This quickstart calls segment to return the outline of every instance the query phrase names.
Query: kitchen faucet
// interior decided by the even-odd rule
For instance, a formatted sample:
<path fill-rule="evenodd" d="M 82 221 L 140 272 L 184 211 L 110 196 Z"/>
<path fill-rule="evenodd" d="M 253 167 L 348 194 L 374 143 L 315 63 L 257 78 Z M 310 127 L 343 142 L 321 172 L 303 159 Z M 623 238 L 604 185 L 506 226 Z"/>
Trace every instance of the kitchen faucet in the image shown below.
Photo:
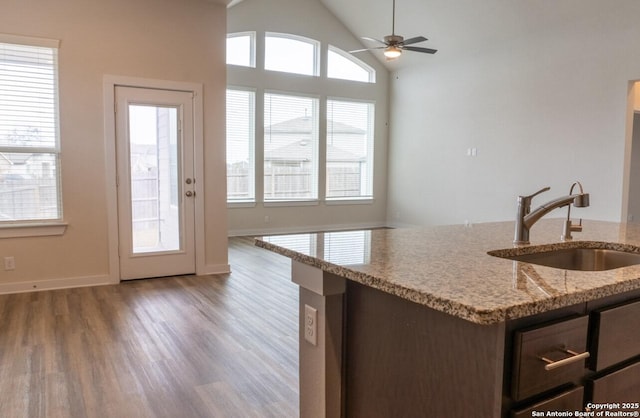
<path fill-rule="evenodd" d="M 529 244 L 529 238 L 530 228 L 540 219 L 545 215 L 554 209 L 566 206 L 572 204 L 577 207 L 589 207 L 589 194 L 583 192 L 582 186 L 579 182 L 575 182 L 571 187 L 570 194 L 550 201 L 542 205 L 533 211 L 531 211 L 531 203 L 534 196 L 550 190 L 550 187 L 546 187 L 528 196 L 519 196 L 516 219 L 516 224 L 514 240 L 514 244 Z M 571 230 L 578 231 L 578 226 L 581 230 L 581 225 L 572 227 L 570 219 L 568 223 L 570 231 Z M 576 194 L 572 194 L 575 184 L 579 185 L 580 193 Z M 566 232 L 567 222 L 565 222 L 565 231 L 562 235 L 566 237 Z M 570 232 L 568 238 L 570 239 Z"/>

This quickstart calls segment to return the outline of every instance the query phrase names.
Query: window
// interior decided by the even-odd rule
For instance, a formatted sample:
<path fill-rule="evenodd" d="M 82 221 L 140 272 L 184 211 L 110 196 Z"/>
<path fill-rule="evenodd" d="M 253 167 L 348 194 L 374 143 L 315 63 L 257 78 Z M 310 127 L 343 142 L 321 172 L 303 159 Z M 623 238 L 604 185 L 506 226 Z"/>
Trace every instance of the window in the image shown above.
<path fill-rule="evenodd" d="M 328 199 L 360 198 L 372 196 L 373 134 L 374 104 L 369 102 L 358 102 L 334 99 L 327 99 L 327 106 L 326 179 L 327 183 L 326 194 Z"/>
<path fill-rule="evenodd" d="M 228 34 L 226 42 L 226 64 L 249 67 L 255 67 L 255 32 L 244 32 L 240 33 Z"/>
<path fill-rule="evenodd" d="M 364 82 L 375 82 L 375 71 L 370 67 L 350 54 L 335 47 L 329 46 L 328 54 L 327 75 L 330 78 Z"/>
<path fill-rule="evenodd" d="M 227 92 L 227 200 L 231 207 L 267 202 L 269 206 L 292 205 L 300 206 L 316 204 L 317 199 L 329 201 L 333 204 L 369 203 L 373 197 L 374 118 L 376 104 L 366 99 L 379 89 L 375 84 L 375 70 L 364 62 L 337 47 L 298 35 L 272 32 L 240 32 L 227 35 L 227 54 L 229 86 Z M 321 45 L 327 48 L 326 74 L 320 74 Z M 238 65 L 255 67 L 257 71 L 238 68 Z M 256 53 L 256 46 L 265 49 Z M 255 56 L 261 57 L 265 56 L 256 63 Z M 231 54 L 236 54 L 241 58 L 233 58 Z M 257 38 L 264 36 L 264 43 Z"/>
<path fill-rule="evenodd" d="M 53 41 L 0 35 L 0 223 L 51 220 L 62 220 L 58 120 L 57 69 L 57 41 Z"/>
<path fill-rule="evenodd" d="M 319 74 L 318 68 L 319 42 L 306 38 L 289 34 L 267 33 L 265 39 L 265 69 L 268 70 L 315 76 Z"/>
<path fill-rule="evenodd" d="M 268 93 L 265 93 L 264 106 L 264 200 L 307 200 L 317 198 L 318 148 L 318 114 L 319 100 L 315 98 Z"/>
<path fill-rule="evenodd" d="M 227 153 L 226 157 L 227 165 L 227 198 L 229 202 L 240 201 L 253 201 L 255 197 L 255 164 L 254 153 L 255 131 L 255 92 L 246 90 L 234 89 L 227 89 L 227 114 L 226 121 Z"/>

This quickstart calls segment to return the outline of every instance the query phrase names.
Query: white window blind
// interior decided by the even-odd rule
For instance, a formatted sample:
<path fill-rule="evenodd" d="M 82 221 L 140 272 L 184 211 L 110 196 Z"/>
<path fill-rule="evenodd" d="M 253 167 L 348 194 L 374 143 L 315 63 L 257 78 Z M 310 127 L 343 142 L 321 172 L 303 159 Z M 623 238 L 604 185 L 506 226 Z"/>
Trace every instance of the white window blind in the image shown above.
<path fill-rule="evenodd" d="M 319 102 L 317 98 L 265 93 L 264 100 L 264 200 L 307 200 L 317 198 L 318 183 L 317 179 L 318 169 L 318 108 Z"/>
<path fill-rule="evenodd" d="M 238 201 L 255 201 L 255 161 L 254 154 L 255 132 L 255 92 L 246 90 L 232 89 L 227 89 L 226 104 L 227 109 L 226 126 L 226 138 L 227 184 L 227 198 L 229 202 Z"/>
<path fill-rule="evenodd" d="M 47 220 L 62 219 L 62 211 L 60 187 L 57 78 L 57 48 L 47 46 L 3 42 L 4 38 L 0 37 L 0 223 L 5 222 Z"/>
<path fill-rule="evenodd" d="M 331 99 L 327 99 L 327 132 L 326 193 L 327 199 L 364 198 L 372 196 L 373 172 L 373 132 L 374 104 L 369 102 L 360 102 Z"/>

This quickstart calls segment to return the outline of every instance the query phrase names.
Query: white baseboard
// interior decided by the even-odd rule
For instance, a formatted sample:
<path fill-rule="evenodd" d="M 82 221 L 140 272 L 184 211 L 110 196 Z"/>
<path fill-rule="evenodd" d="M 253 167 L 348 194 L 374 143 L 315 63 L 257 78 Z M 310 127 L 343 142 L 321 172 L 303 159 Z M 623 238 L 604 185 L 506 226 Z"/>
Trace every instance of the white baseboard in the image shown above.
<path fill-rule="evenodd" d="M 228 231 L 228 237 L 245 236 L 256 236 L 282 234 L 309 233 L 321 231 L 340 231 L 366 229 L 379 228 L 383 228 L 389 225 L 385 222 L 371 222 L 367 223 L 358 223 L 344 224 L 324 225 L 285 227 L 262 228 L 256 229 L 232 229 Z"/>
<path fill-rule="evenodd" d="M 33 281 L 6 283 L 0 283 L 0 294 L 5 294 L 20 293 L 38 291 L 61 289 L 69 288 L 95 286 L 113 284 L 117 284 L 110 280 L 109 275 L 102 275 L 98 276 L 80 277 L 72 278 L 56 279 Z"/>
<path fill-rule="evenodd" d="M 213 265 L 205 265 L 202 271 L 197 271 L 196 274 L 199 275 L 207 275 L 226 274 L 231 272 L 231 268 L 229 264 L 215 264 Z"/>

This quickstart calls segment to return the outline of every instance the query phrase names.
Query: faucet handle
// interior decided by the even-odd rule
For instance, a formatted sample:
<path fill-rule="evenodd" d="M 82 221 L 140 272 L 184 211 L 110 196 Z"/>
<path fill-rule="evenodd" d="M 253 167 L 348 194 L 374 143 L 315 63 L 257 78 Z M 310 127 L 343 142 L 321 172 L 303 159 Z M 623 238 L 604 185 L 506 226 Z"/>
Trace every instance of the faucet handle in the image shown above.
<path fill-rule="evenodd" d="M 527 196 L 522 196 L 529 199 L 531 199 L 536 196 L 540 194 L 549 190 L 550 190 L 550 187 L 548 186 L 539 190 L 531 195 Z"/>
<path fill-rule="evenodd" d="M 530 203 L 533 198 L 534 197 L 540 194 L 549 190 L 550 190 L 550 187 L 547 186 L 528 196 L 519 196 L 518 200 L 522 202 L 526 202 L 526 204 L 530 204 Z"/>

